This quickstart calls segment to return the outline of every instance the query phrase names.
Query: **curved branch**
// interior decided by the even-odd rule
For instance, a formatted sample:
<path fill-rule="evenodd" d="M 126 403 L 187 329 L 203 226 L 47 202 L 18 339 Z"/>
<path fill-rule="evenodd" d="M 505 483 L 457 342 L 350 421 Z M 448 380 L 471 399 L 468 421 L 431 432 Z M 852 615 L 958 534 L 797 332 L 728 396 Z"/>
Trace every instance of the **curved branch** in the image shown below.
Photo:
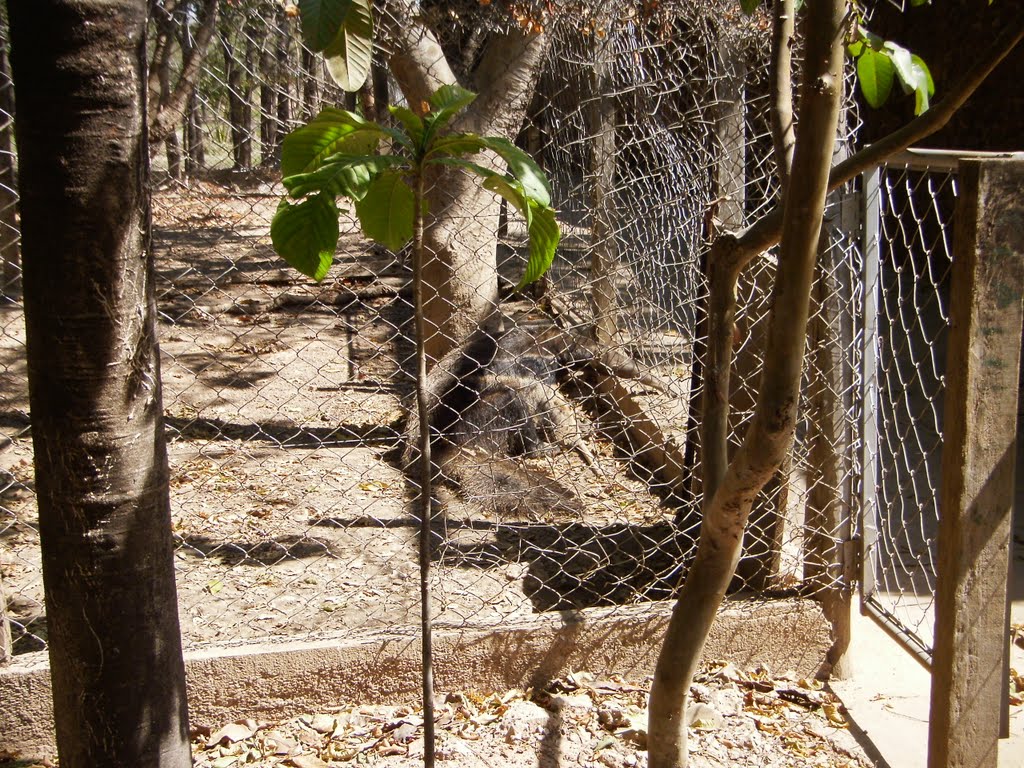
<path fill-rule="evenodd" d="M 434 33 L 420 22 L 417 10 L 417 4 L 408 0 L 385 0 L 382 5 L 381 26 L 390 51 L 389 66 L 411 109 L 422 113 L 422 106 L 440 86 L 457 84 L 457 79 Z"/>
<path fill-rule="evenodd" d="M 543 33 L 538 34 L 512 32 L 491 37 L 488 42 L 481 59 L 473 74 L 478 97 L 458 122 L 460 130 L 501 135 L 513 141 L 520 129 L 534 91 L 548 37 Z"/>
<path fill-rule="evenodd" d="M 782 245 L 773 293 L 764 369 L 753 420 L 743 442 L 717 487 L 707 487 L 698 551 L 676 603 L 656 667 L 649 708 L 649 761 L 651 768 L 686 766 L 685 700 L 710 629 L 739 559 L 745 526 L 756 495 L 780 465 L 793 441 L 811 289 L 842 93 L 843 43 L 841 31 L 846 8 L 845 0 L 809 3 L 807 19 L 807 46 L 801 90 L 801 133 L 794 153 L 793 176 L 802 183 L 790 186 L 786 195 Z M 736 305 L 731 295 L 724 306 Z"/>
<path fill-rule="evenodd" d="M 1004 30 L 972 68 L 938 101 L 927 111 L 891 134 L 852 155 L 848 159 L 834 167 L 828 181 L 829 190 L 839 187 L 865 171 L 877 165 L 893 154 L 907 148 L 944 127 L 955 113 L 998 65 L 1024 37 L 1024 15 Z M 730 257 L 736 261 L 732 266 L 739 271 L 767 249 L 778 243 L 782 230 L 783 210 L 778 204 L 774 209 L 746 229 L 731 236 L 736 240 L 735 246 L 729 249 Z"/>

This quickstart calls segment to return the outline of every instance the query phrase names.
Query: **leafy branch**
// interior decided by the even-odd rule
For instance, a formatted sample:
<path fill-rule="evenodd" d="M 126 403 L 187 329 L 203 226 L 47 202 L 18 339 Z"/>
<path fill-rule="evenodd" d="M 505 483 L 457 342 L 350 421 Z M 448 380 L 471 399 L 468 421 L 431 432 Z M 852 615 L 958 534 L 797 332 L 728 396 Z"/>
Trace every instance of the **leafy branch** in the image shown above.
<path fill-rule="evenodd" d="M 281 160 L 284 185 L 289 195 L 281 201 L 270 228 L 274 249 L 294 268 L 318 281 L 324 278 L 331 266 L 339 237 L 339 196 L 350 199 L 364 235 L 396 252 L 413 239 L 415 214 L 424 212 L 423 192 L 417 182 L 431 166 L 456 166 L 480 177 L 484 187 L 508 201 L 525 219 L 529 236 L 529 257 L 520 287 L 542 276 L 551 264 L 560 235 L 546 177 L 535 161 L 505 138 L 444 132 L 450 121 L 476 98 L 476 94 L 457 86 L 442 86 L 429 99 L 427 112 L 422 116 L 405 107 L 388 107 L 401 128 L 380 125 L 351 112 L 328 107 L 312 121 L 289 134 L 284 140 Z M 469 158 L 489 149 L 507 164 L 508 174 L 499 173 Z M 397 152 L 392 154 L 376 153 L 383 138 L 390 139 Z"/>

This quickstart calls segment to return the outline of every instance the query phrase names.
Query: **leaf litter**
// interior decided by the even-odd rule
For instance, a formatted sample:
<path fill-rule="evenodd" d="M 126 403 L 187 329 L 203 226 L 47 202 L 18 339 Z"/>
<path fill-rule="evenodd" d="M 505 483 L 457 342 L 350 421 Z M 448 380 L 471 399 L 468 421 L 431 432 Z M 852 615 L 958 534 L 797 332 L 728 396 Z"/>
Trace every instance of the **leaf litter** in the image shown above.
<path fill-rule="evenodd" d="M 482 693 L 464 690 L 439 696 L 436 707 L 437 760 L 459 765 L 501 767 L 572 765 L 587 768 L 644 768 L 647 764 L 647 701 L 650 684 L 636 685 L 616 675 L 600 677 L 587 672 L 573 672 L 540 689 Z M 722 766 L 784 768 L 863 768 L 873 765 L 848 730 L 843 704 L 819 682 L 786 675 L 774 677 L 763 667 L 745 672 L 728 663 L 713 663 L 692 685 L 688 713 L 691 768 Z M 369 765 L 405 768 L 423 763 L 423 714 L 418 705 L 371 705 L 347 703 L 279 722 L 238 721 L 215 728 L 197 727 L 193 733 L 195 768 L 232 768 L 272 766 L 299 768 Z"/>

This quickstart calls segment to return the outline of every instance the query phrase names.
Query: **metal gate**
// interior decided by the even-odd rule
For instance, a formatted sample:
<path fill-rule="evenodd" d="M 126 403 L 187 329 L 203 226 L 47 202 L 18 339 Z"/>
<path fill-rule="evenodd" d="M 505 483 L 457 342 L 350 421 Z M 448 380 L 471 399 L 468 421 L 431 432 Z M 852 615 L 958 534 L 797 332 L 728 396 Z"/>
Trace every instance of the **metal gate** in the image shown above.
<path fill-rule="evenodd" d="M 926 665 L 930 664 L 933 642 L 939 479 L 942 439 L 943 399 L 953 218 L 957 189 L 956 154 L 910 150 L 865 176 L 865 305 L 863 369 L 863 489 L 861 526 L 863 546 L 861 585 L 862 610 L 876 619 Z"/>
<path fill-rule="evenodd" d="M 967 153 L 911 149 L 864 176 L 864 311 L 861 535 L 862 541 L 861 610 L 874 618 L 925 665 L 930 666 L 933 648 L 940 468 L 943 436 L 943 408 L 953 236 L 953 216 L 958 190 L 957 164 Z M 972 158 L 993 153 L 969 153 Z"/>

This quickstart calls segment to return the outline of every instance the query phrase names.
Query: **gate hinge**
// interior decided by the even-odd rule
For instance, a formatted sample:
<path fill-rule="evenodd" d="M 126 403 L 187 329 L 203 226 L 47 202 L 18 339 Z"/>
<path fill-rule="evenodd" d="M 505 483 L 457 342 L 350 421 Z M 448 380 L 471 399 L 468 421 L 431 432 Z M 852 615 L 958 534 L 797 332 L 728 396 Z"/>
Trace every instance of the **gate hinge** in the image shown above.
<path fill-rule="evenodd" d="M 862 569 L 862 542 L 861 537 L 857 536 L 843 542 L 842 560 L 843 564 L 844 580 L 848 585 L 851 585 L 859 580 Z"/>

